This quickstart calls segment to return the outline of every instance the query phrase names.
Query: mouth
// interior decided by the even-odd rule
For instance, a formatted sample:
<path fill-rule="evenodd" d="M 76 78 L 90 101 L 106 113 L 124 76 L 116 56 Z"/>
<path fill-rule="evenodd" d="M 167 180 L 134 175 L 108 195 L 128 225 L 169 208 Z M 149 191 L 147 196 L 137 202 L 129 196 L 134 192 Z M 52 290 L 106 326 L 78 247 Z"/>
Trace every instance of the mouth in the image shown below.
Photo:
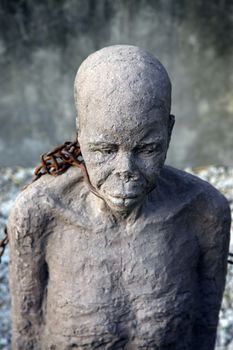
<path fill-rule="evenodd" d="M 130 194 L 116 194 L 112 195 L 108 194 L 108 198 L 110 202 L 113 207 L 120 208 L 125 208 L 130 207 L 134 205 L 138 202 L 139 196 L 140 195 Z"/>
<path fill-rule="evenodd" d="M 112 198 L 121 199 L 134 199 L 138 197 L 138 195 L 132 194 L 116 194 L 112 195 L 108 195 Z"/>

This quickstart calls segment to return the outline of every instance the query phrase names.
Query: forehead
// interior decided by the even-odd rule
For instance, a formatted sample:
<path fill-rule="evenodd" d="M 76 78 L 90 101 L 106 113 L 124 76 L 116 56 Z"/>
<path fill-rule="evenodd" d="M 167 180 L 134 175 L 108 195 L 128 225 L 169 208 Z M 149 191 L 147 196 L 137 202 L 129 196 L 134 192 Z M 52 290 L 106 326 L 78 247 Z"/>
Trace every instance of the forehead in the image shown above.
<path fill-rule="evenodd" d="M 114 109 L 98 108 L 95 112 L 95 116 L 88 114 L 82 121 L 79 136 L 87 141 L 98 141 L 121 142 L 130 140 L 136 142 L 146 137 L 149 138 L 162 137 L 162 135 L 166 134 L 167 126 L 167 117 L 164 111 L 153 106 L 149 109 L 145 110 L 141 110 L 135 106 L 132 108 L 127 108 L 123 104 Z"/>
<path fill-rule="evenodd" d="M 87 95 L 84 93 L 82 97 L 79 101 L 78 118 L 78 123 L 80 131 L 97 130 L 98 132 L 102 130 L 119 130 L 123 131 L 132 130 L 135 126 L 145 128 L 154 123 L 161 125 L 166 123 L 168 113 L 166 103 L 160 96 L 155 87 L 140 80 L 132 81 L 130 85 L 128 81 L 123 81 L 118 85 L 114 82 L 106 80 L 104 87 L 99 86 L 99 89 L 95 84 L 95 89 L 90 95 L 90 89 L 87 89 Z"/>

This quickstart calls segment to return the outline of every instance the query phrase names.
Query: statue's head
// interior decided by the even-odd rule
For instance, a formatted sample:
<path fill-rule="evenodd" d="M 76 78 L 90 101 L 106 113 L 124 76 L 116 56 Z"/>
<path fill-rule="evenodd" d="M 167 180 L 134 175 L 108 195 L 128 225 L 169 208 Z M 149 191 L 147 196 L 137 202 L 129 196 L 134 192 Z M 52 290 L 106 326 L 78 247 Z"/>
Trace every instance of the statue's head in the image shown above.
<path fill-rule="evenodd" d="M 170 114 L 171 102 L 171 84 L 167 72 L 160 62 L 149 53 L 135 46 L 117 45 L 102 49 L 92 54 L 83 62 L 78 71 L 75 82 L 75 101 L 78 113 L 77 124 L 79 142 L 91 183 L 110 208 L 114 211 L 123 212 L 128 212 L 143 201 L 148 193 L 155 188 L 158 180 L 159 174 L 164 164 L 169 144 L 172 129 L 174 122 L 173 118 Z"/>

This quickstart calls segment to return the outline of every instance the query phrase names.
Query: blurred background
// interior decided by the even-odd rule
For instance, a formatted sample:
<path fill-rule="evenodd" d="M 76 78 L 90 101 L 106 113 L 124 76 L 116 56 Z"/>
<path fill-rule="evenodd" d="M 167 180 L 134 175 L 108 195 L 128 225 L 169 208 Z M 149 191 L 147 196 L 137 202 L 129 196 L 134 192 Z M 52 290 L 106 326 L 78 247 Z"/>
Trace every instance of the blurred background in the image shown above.
<path fill-rule="evenodd" d="M 233 143 L 233 0 L 227 0 L 159 0 L 42 0 L 38 1 L 24 0 L 0 0 L 0 166 L 33 166 L 38 163 L 40 154 L 67 140 L 72 140 L 75 136 L 75 120 L 76 114 L 73 101 L 73 82 L 77 69 L 82 61 L 92 52 L 107 45 L 120 44 L 133 44 L 149 50 L 162 61 L 169 73 L 173 84 L 173 111 L 177 120 L 167 162 L 178 167 L 209 165 L 233 165 L 232 149 Z"/>

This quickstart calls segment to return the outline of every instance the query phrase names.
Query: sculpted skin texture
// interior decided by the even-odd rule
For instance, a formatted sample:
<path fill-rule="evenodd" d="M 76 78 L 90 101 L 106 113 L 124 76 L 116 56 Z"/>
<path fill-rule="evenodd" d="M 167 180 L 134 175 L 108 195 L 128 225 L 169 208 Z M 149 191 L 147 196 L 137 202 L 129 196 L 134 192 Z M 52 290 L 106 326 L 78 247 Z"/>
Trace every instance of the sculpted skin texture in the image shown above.
<path fill-rule="evenodd" d="M 133 46 L 120 45 L 104 48 L 89 56 L 80 66 L 75 81 L 75 101 L 78 113 L 77 126 L 79 140 L 90 181 L 97 192 L 98 197 L 90 191 L 79 170 L 71 167 L 62 175 L 55 177 L 44 175 L 19 195 L 11 211 L 8 223 L 11 256 L 10 277 L 12 300 L 13 350 L 119 349 L 126 350 L 213 350 L 220 307 L 225 283 L 230 225 L 230 211 L 226 199 L 209 184 L 187 173 L 164 165 L 174 120 L 170 114 L 171 102 L 171 84 L 167 72 L 160 62 L 146 51 Z"/>

